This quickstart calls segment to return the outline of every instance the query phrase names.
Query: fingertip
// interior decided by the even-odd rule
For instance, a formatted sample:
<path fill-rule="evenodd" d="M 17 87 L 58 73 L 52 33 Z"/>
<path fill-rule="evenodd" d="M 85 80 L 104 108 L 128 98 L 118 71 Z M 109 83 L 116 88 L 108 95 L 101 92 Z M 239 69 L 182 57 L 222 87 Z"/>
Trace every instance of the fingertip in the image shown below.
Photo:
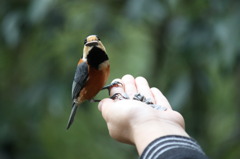
<path fill-rule="evenodd" d="M 152 86 L 151 91 L 155 93 L 156 92 L 160 93 L 159 92 L 161 93 L 159 89 L 155 87 L 153 87 Z"/>
<path fill-rule="evenodd" d="M 101 113 L 102 110 L 102 107 L 104 103 L 107 99 L 106 97 L 105 99 L 101 100 L 98 104 L 98 109 Z"/>
<path fill-rule="evenodd" d="M 127 74 L 123 76 L 122 79 L 122 80 L 126 80 L 126 81 L 134 79 L 135 78 L 131 75 L 129 74 Z"/>
<path fill-rule="evenodd" d="M 156 87 L 152 87 L 151 90 L 152 94 L 155 96 L 163 96 L 165 99 L 165 97 L 161 91 L 157 88 Z"/>
<path fill-rule="evenodd" d="M 134 77 L 132 75 L 126 74 L 128 75 L 124 75 L 122 78 L 122 80 L 124 84 L 124 90 L 126 94 L 129 94 L 127 95 L 131 98 L 133 98 L 133 97 L 137 92 L 137 90 Z"/>
<path fill-rule="evenodd" d="M 100 101 L 98 105 L 98 109 L 101 113 L 102 109 L 102 106 L 105 99 L 104 99 Z"/>
<path fill-rule="evenodd" d="M 138 76 L 138 78 L 137 76 L 135 80 L 137 81 L 141 80 L 139 81 L 146 81 L 146 79 L 144 77 L 140 76 Z"/>
<path fill-rule="evenodd" d="M 101 100 L 98 105 L 98 109 L 101 113 L 102 112 L 103 106 L 107 104 L 108 102 L 112 101 L 112 100 L 108 98 L 104 98 L 106 99 Z"/>
<path fill-rule="evenodd" d="M 136 85 L 139 87 L 144 86 L 142 85 L 147 85 L 145 86 L 149 87 L 148 81 L 146 80 L 147 79 L 141 76 L 139 76 L 134 80 L 136 81 Z"/>
<path fill-rule="evenodd" d="M 151 91 L 155 99 L 157 105 L 158 104 L 163 105 L 164 106 L 168 108 L 168 109 L 172 109 L 170 104 L 168 100 L 158 88 L 154 87 L 153 88 L 152 86 Z"/>

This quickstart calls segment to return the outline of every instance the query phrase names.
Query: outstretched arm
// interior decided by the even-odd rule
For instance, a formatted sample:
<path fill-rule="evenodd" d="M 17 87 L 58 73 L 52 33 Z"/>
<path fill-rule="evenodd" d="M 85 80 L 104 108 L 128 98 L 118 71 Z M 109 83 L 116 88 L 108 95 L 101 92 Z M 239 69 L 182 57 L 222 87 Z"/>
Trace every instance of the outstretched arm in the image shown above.
<path fill-rule="evenodd" d="M 111 90 L 111 95 L 117 93 L 126 94 L 129 96 L 130 100 L 119 100 L 105 99 L 101 101 L 99 105 L 99 109 L 102 113 L 103 117 L 106 121 L 111 137 L 121 142 L 127 143 L 135 145 L 140 155 L 142 154 L 147 145 L 156 139 L 163 136 L 172 135 L 176 135 L 180 136 L 189 137 L 189 135 L 185 132 L 184 127 L 184 120 L 181 114 L 173 110 L 172 109 L 167 99 L 163 95 L 157 88 L 150 88 L 147 81 L 143 77 L 139 77 L 135 79 L 130 75 L 126 75 L 121 79 L 115 79 L 123 84 L 118 87 L 113 87 Z M 142 102 L 135 100 L 131 100 L 133 96 L 138 93 L 143 94 L 146 98 L 151 100 L 154 104 L 162 106 L 167 108 L 166 111 L 154 109 L 150 106 Z"/>

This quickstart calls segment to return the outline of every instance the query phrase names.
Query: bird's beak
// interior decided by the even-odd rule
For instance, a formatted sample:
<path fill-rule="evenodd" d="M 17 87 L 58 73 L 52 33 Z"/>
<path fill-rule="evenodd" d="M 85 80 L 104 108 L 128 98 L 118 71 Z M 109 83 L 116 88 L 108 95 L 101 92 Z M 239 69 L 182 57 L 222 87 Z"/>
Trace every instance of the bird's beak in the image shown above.
<path fill-rule="evenodd" d="M 91 41 L 89 42 L 88 42 L 84 45 L 89 46 L 94 46 L 98 45 L 98 41 Z"/>

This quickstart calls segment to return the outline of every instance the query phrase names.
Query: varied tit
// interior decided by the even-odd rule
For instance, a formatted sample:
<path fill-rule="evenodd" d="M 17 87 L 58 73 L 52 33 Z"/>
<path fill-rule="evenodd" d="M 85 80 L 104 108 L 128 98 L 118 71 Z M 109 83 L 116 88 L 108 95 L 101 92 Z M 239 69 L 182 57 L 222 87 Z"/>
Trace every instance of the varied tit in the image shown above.
<path fill-rule="evenodd" d="M 69 119 L 67 126 L 67 130 L 70 127 L 74 120 L 74 118 L 77 109 L 80 104 L 85 101 L 88 100 L 97 101 L 93 99 L 96 95 L 103 87 L 106 83 L 109 76 L 110 70 L 110 68 L 109 59 L 104 46 L 97 35 L 90 35 L 84 40 L 83 56 L 79 61 L 76 70 L 72 86 L 72 100 L 73 100 L 71 113 Z M 108 88 L 112 86 L 113 85 L 109 85 L 109 86 L 103 88 Z"/>

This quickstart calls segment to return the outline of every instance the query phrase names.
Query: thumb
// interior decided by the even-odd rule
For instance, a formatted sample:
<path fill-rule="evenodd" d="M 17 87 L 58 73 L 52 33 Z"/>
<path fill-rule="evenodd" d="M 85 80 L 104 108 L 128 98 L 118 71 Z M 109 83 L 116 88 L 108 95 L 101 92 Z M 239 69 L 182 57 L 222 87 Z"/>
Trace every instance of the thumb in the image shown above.
<path fill-rule="evenodd" d="M 106 117 L 110 114 L 108 113 L 110 109 L 114 102 L 112 99 L 106 98 L 102 100 L 98 105 L 98 109 L 102 114 L 103 117 L 105 121 L 108 121 L 108 117 Z"/>
<path fill-rule="evenodd" d="M 108 98 L 104 98 L 106 99 L 101 100 L 101 102 L 99 102 L 98 106 L 98 110 L 103 113 L 103 109 L 105 109 L 106 106 L 107 107 L 113 104 L 113 100 Z M 104 108 L 103 108 L 103 107 L 104 107 Z"/>

